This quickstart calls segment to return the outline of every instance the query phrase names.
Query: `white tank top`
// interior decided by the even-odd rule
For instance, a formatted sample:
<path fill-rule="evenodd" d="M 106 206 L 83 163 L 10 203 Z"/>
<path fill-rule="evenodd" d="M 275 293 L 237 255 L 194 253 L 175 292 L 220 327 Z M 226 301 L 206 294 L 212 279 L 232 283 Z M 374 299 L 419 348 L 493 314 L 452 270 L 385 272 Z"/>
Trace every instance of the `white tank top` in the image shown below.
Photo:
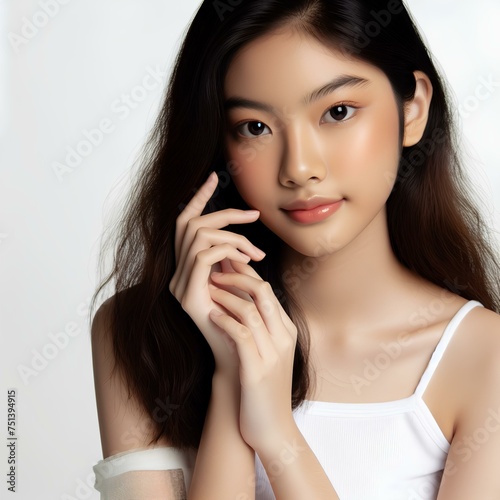
<path fill-rule="evenodd" d="M 292 413 L 298 427 L 321 464 L 341 500 L 436 500 L 440 482 L 450 445 L 422 398 L 424 392 L 441 359 L 444 352 L 460 322 L 471 309 L 482 304 L 471 300 L 462 306 L 448 324 L 431 357 L 414 393 L 409 397 L 393 401 L 370 403 L 345 403 L 306 401 Z M 256 500 L 270 500 L 275 498 L 266 473 L 260 460 L 256 454 Z"/>
<path fill-rule="evenodd" d="M 436 500 L 440 482 L 450 445 L 423 400 L 422 396 L 444 352 L 460 322 L 471 309 L 483 305 L 476 301 L 468 301 L 451 319 L 435 349 L 414 393 L 409 397 L 394 401 L 374 403 L 337 403 L 309 401 L 295 410 L 293 414 L 299 428 L 324 469 L 341 500 Z M 176 484 L 179 499 L 185 499 L 196 459 L 196 451 L 181 451 L 174 448 L 161 446 L 153 449 L 136 449 L 114 455 L 98 462 L 93 468 L 96 475 L 95 489 L 101 493 L 101 500 L 122 500 L 128 497 L 139 498 L 154 488 L 154 481 L 169 481 Z M 256 500 L 275 500 L 267 475 L 258 456 L 256 455 Z M 156 471 L 168 471 L 183 472 L 180 478 L 175 474 L 163 477 L 156 476 Z M 294 452 L 293 443 L 289 451 Z"/>

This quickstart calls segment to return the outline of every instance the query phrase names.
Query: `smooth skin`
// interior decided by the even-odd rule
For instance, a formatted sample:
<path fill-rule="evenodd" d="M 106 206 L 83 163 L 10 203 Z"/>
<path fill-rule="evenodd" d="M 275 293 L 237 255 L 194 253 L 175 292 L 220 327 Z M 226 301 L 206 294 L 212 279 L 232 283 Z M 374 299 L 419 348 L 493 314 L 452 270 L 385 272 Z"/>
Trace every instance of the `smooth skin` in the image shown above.
<path fill-rule="evenodd" d="M 238 97 L 275 107 L 276 114 L 251 107 L 229 109 L 226 157 L 239 167 L 232 180 L 249 206 L 260 211 L 260 219 L 287 243 L 286 268 L 302 268 L 298 296 L 310 326 L 313 368 L 317 378 L 315 401 L 371 402 L 401 399 L 412 394 L 447 323 L 466 301 L 416 276 L 399 264 L 390 247 L 385 208 L 397 171 L 400 144 L 397 105 L 388 79 L 381 71 L 367 63 L 346 59 L 305 35 L 287 31 L 273 33 L 247 45 L 231 63 L 225 82 L 226 97 Z M 500 493 L 500 481 L 494 465 L 500 462 L 500 422 L 490 422 L 491 411 L 500 411 L 500 316 L 478 307 L 462 321 L 423 397 L 451 444 L 447 466 L 438 495 L 438 500 L 463 500 L 473 498 L 497 498 Z M 241 435 L 260 454 L 277 498 L 336 498 L 335 493 L 290 415 L 289 402 L 274 396 L 291 364 L 278 332 L 268 330 L 273 349 L 262 342 L 261 325 L 249 327 L 248 315 L 260 310 L 263 324 L 271 322 L 255 299 L 255 309 L 213 289 L 212 297 L 230 311 L 227 317 L 212 317 L 236 342 L 241 364 L 242 410 L 253 413 L 247 417 L 240 414 Z M 380 350 L 380 342 L 396 341 L 402 331 L 413 334 L 401 357 L 369 387 L 360 393 L 337 382 L 356 372 L 364 358 L 372 359 Z M 414 99 L 405 106 L 403 146 L 416 145 L 424 133 L 433 90 L 427 75 L 415 71 L 416 87 Z M 316 194 L 346 201 L 333 216 L 320 223 L 302 226 L 289 219 L 279 208 L 288 202 Z M 242 287 L 254 298 L 265 288 L 249 268 L 239 264 L 237 271 L 245 275 L 244 282 L 234 273 L 211 277 L 220 285 Z M 351 75 L 369 82 L 358 86 L 344 86 L 305 106 L 303 96 L 340 75 Z M 283 442 L 297 440 L 305 449 L 278 477 L 272 478 L 272 463 L 283 450 Z M 491 430 L 488 441 L 480 446 L 469 440 L 487 424 Z M 328 109 L 346 102 L 346 120 L 335 121 Z M 315 259 L 315 272 L 304 273 L 304 258 Z M 276 438 L 261 441 L 251 424 L 258 419 L 262 435 Z M 436 312 L 429 314 L 429 306 L 440 303 Z M 474 451 L 463 453 L 467 444 Z M 330 377 L 321 376 L 327 369 Z"/>
<path fill-rule="evenodd" d="M 258 214 L 231 209 L 201 216 L 202 210 L 216 187 L 216 178 L 211 175 L 178 218 L 176 230 L 176 257 L 178 266 L 169 288 L 201 330 L 213 350 L 216 363 L 212 394 L 188 499 L 254 499 L 254 451 L 259 454 L 278 500 L 337 499 L 337 493 L 294 422 L 290 401 L 291 371 L 297 331 L 268 285 L 247 263 L 265 258 L 248 239 L 222 230 L 227 224 L 261 221 L 287 243 L 284 259 L 288 285 L 293 288 L 308 321 L 311 338 L 311 360 L 314 392 L 307 397 L 311 400 L 359 403 L 398 400 L 412 394 L 447 323 L 467 300 L 434 285 L 407 270 L 396 260 L 390 245 L 384 206 L 393 187 L 401 145 L 397 107 L 388 79 L 379 69 L 359 60 L 349 60 L 306 35 L 284 29 L 259 38 L 243 48 L 230 65 L 225 82 L 225 98 L 238 97 L 273 106 L 274 112 L 238 106 L 228 110 L 228 128 L 225 141 L 227 161 L 233 161 L 233 180 L 242 197 Z M 459 325 L 423 397 L 451 446 L 437 500 L 492 500 L 500 497 L 500 477 L 496 471 L 500 458 L 500 316 L 483 308 L 474 308 Z M 423 136 L 433 89 L 426 75 L 415 71 L 416 91 L 414 99 L 405 106 L 403 146 L 415 145 Z M 290 220 L 281 209 L 282 205 L 317 194 L 344 201 L 339 210 L 325 221 L 305 226 Z M 398 342 L 402 331 L 411 335 L 399 357 L 369 385 L 359 388 L 350 383 L 353 375 L 362 373 L 363 359 L 373 359 L 380 351 L 380 342 Z M 344 85 L 305 105 L 303 97 L 326 83 L 347 74 L 367 82 L 355 85 Z M 106 452 L 134 448 L 118 442 L 119 430 L 114 421 L 113 437 L 103 440 Z M 131 422 L 138 418 L 137 410 L 122 404 L 124 421 Z M 286 442 L 299 451 L 294 460 L 282 460 Z M 101 428 L 111 429 L 112 411 L 102 411 Z M 486 427 L 489 439 L 479 445 L 473 437 Z M 95 379 L 102 387 L 102 401 L 113 392 Z M 275 460 L 288 464 L 273 475 Z M 335 105 L 344 113 L 328 112 Z"/>
<path fill-rule="evenodd" d="M 229 224 L 254 222 L 258 217 L 258 212 L 249 212 L 233 209 L 229 209 L 202 216 L 203 209 L 216 188 L 218 180 L 213 172 L 202 187 L 191 200 L 177 219 L 175 244 L 177 269 L 168 287 L 204 335 L 213 351 L 216 366 L 212 384 L 212 393 L 188 495 L 188 499 L 237 498 L 239 494 L 252 499 L 254 488 L 250 477 L 254 468 L 254 451 L 242 438 L 239 429 L 240 387 L 239 378 L 239 360 L 233 342 L 209 318 L 210 311 L 223 311 L 212 298 L 209 280 L 211 272 L 232 270 L 236 263 L 247 263 L 252 256 L 256 261 L 262 259 L 265 254 L 242 236 L 220 230 Z M 241 291 L 233 289 L 235 299 L 244 296 Z M 234 456 L 239 466 L 235 470 L 232 466 Z"/>
<path fill-rule="evenodd" d="M 299 494 L 285 474 L 273 475 L 272 463 L 285 451 L 287 442 L 300 452 L 299 458 L 288 467 L 288 474 L 305 466 L 315 468 L 301 484 L 303 493 L 334 494 L 329 480 L 301 434 L 294 434 L 296 427 L 292 415 L 290 398 L 294 352 L 297 336 L 297 329 L 285 312 L 268 284 L 247 264 L 252 254 L 257 261 L 263 258 L 261 251 L 240 235 L 232 237 L 236 248 L 227 244 L 227 233 L 216 229 L 238 221 L 242 223 L 255 221 L 258 214 L 230 209 L 203 216 L 201 212 L 217 185 L 213 173 L 177 219 L 175 248 L 179 264 L 170 285 L 170 290 L 203 333 L 214 353 L 216 368 L 213 381 L 213 394 L 209 407 L 188 496 L 189 499 L 253 498 L 255 494 L 254 477 L 254 449 L 269 467 L 268 475 L 279 488 L 282 497 Z M 236 349 L 224 337 L 225 332 L 234 342 Z M 240 254 L 237 249 L 248 252 L 247 256 Z M 209 278 L 218 285 L 210 284 Z"/>

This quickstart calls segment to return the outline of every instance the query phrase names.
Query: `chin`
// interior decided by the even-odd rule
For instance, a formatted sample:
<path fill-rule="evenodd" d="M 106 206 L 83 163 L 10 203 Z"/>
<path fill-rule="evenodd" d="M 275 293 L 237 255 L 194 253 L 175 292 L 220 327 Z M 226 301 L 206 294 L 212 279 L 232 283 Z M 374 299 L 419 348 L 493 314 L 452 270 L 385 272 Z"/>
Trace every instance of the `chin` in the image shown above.
<path fill-rule="evenodd" d="M 304 239 L 302 241 L 284 240 L 285 244 L 293 251 L 305 257 L 303 258 L 317 259 L 321 261 L 326 259 L 340 250 L 346 245 L 342 243 L 337 239 L 334 238 L 326 232 L 314 239 L 317 241 L 309 241 L 305 242 Z"/>

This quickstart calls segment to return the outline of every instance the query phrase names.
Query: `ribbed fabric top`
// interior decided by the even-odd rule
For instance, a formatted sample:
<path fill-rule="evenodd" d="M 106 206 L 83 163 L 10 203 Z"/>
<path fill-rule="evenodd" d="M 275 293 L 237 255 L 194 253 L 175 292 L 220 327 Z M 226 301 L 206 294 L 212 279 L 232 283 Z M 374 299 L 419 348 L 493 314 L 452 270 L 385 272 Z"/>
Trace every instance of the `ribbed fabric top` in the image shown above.
<path fill-rule="evenodd" d="M 341 500 L 435 500 L 444 468 L 450 445 L 422 398 L 424 392 L 458 326 L 467 313 L 476 306 L 483 307 L 481 303 L 471 300 L 464 304 L 447 325 L 413 394 L 406 398 L 393 401 L 370 403 L 346 403 L 307 401 L 294 411 L 294 420 L 321 464 Z M 275 500 L 269 480 L 258 455 L 256 455 L 256 500 Z M 289 443 L 288 461 L 294 452 L 293 444 Z M 275 464 L 275 470 L 279 473 L 280 464 Z"/>

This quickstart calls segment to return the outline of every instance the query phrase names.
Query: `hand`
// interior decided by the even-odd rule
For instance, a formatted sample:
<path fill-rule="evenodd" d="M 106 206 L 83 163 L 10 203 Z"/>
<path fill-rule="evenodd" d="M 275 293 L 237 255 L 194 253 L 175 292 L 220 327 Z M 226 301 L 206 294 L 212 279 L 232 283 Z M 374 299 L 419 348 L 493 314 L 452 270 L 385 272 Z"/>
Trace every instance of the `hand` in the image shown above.
<path fill-rule="evenodd" d="M 236 272 L 217 274 L 211 274 L 216 286 L 208 285 L 212 299 L 232 314 L 221 313 L 219 309 L 214 308 L 210 313 L 211 320 L 232 338 L 235 343 L 240 363 L 241 402 L 240 407 L 240 431 L 243 438 L 253 449 L 257 451 L 281 432 L 287 426 L 294 424 L 291 408 L 291 399 L 293 364 L 297 334 L 297 329 L 278 301 L 269 283 L 263 281 L 256 271 L 245 263 L 234 262 L 233 267 Z M 247 293 L 253 300 L 248 301 L 222 288 L 231 286 Z"/>
<path fill-rule="evenodd" d="M 175 247 L 176 270 L 169 284 L 169 289 L 198 327 L 208 342 L 214 355 L 217 371 L 224 374 L 233 374 L 238 368 L 238 360 L 234 345 L 228 337 L 224 337 L 216 326 L 208 319 L 209 311 L 216 309 L 222 310 L 212 299 L 208 289 L 208 282 L 211 271 L 216 270 L 233 271 L 232 262 L 248 263 L 250 259 L 260 260 L 266 255 L 246 238 L 241 235 L 219 229 L 230 224 L 250 223 L 256 221 L 260 213 L 233 209 L 228 209 L 200 216 L 218 184 L 217 174 L 213 173 L 193 197 L 176 220 Z M 243 299 L 244 294 L 240 292 Z"/>

